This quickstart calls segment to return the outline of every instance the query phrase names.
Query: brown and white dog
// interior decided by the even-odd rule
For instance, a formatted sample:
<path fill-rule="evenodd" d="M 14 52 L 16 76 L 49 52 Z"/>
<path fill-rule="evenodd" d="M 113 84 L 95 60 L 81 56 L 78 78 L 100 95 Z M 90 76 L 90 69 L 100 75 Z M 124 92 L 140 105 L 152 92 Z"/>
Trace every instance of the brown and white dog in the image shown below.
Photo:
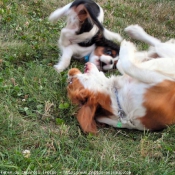
<path fill-rule="evenodd" d="M 109 40 L 116 40 L 121 42 L 122 38 L 119 34 L 110 31 L 103 27 L 102 23 L 104 18 L 104 13 L 102 8 L 92 0 L 76 0 L 68 4 L 63 7 L 56 10 L 49 16 L 49 21 L 55 22 L 63 16 L 67 16 L 67 22 L 66 27 L 61 30 L 60 37 L 58 43 L 60 50 L 61 48 L 62 54 L 59 63 L 53 67 L 59 72 L 63 71 L 70 65 L 70 61 L 72 57 L 79 59 L 81 59 L 89 54 L 89 61 L 94 63 L 98 68 L 104 70 L 108 70 L 114 67 L 116 62 L 118 58 L 119 46 L 114 42 Z M 103 49 L 100 54 L 96 55 L 96 52 L 100 53 L 98 47 L 102 47 L 101 45 L 99 46 L 98 44 L 101 39 L 103 42 Z M 109 49 L 111 51 L 105 51 Z M 98 51 L 93 51 L 97 49 Z"/>
<path fill-rule="evenodd" d="M 150 43 L 154 47 L 147 52 L 138 52 L 133 43 L 125 41 L 122 42 L 120 50 L 119 59 L 117 66 L 120 71 L 124 74 L 120 76 L 112 76 L 108 78 L 103 74 L 105 73 L 99 71 L 94 64 L 87 62 L 85 68 L 85 72 L 82 73 L 76 68 L 69 69 L 68 76 L 69 83 L 67 87 L 69 97 L 73 103 L 81 105 L 77 114 L 77 118 L 83 131 L 86 133 L 96 133 L 97 131 L 96 121 L 110 125 L 114 127 L 143 130 L 160 130 L 169 125 L 175 124 L 175 44 L 173 40 L 166 43 L 162 43 L 157 39 L 149 35 L 138 25 L 134 25 L 126 28 L 125 31 L 134 38 Z"/>

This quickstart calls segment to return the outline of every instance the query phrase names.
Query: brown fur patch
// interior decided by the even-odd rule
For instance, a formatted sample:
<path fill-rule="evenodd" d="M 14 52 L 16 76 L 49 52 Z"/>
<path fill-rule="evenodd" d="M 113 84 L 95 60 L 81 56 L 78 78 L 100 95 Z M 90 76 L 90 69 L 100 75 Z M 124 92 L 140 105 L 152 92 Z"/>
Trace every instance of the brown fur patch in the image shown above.
<path fill-rule="evenodd" d="M 143 104 L 146 109 L 147 109 L 146 114 L 144 117 L 140 118 L 140 120 L 145 127 L 151 130 L 160 130 L 164 128 L 168 125 L 174 124 L 175 122 L 175 82 L 166 80 L 165 81 L 154 86 L 148 89 L 144 97 L 145 101 Z"/>
<path fill-rule="evenodd" d="M 114 50 L 112 50 L 112 56 L 113 58 L 117 56 L 119 54 Z"/>
<path fill-rule="evenodd" d="M 101 46 L 97 47 L 96 46 L 95 52 L 94 50 L 95 55 L 100 56 L 104 53 L 104 47 L 99 47 Z"/>
<path fill-rule="evenodd" d="M 90 133 L 88 132 L 95 134 L 97 133 L 97 128 L 95 120 L 97 109 L 101 108 L 109 113 L 112 113 L 111 104 L 111 100 L 109 95 L 101 93 L 102 92 L 92 92 L 87 89 L 86 90 L 80 82 L 79 82 L 78 78 L 73 78 L 71 84 L 70 84 L 67 86 L 68 96 L 72 102 L 72 103 L 77 104 L 81 106 L 78 112 L 77 117 L 78 122 L 79 122 L 82 129 L 85 133 Z M 99 118 L 99 112 L 97 115 L 98 115 Z"/>
<path fill-rule="evenodd" d="M 103 55 L 107 55 L 112 57 L 115 58 L 116 57 L 118 53 L 114 50 L 109 48 L 111 51 L 111 55 L 107 54 L 104 52 L 105 48 L 106 47 L 99 46 L 97 48 L 96 46 L 95 52 L 94 50 L 95 55 L 99 56 Z"/>
<path fill-rule="evenodd" d="M 112 56 L 113 58 L 117 56 L 118 53 L 114 50 L 112 50 Z"/>
<path fill-rule="evenodd" d="M 78 6 L 74 8 L 74 10 L 77 14 L 80 22 L 83 23 L 89 16 L 88 12 L 83 4 L 79 5 Z"/>

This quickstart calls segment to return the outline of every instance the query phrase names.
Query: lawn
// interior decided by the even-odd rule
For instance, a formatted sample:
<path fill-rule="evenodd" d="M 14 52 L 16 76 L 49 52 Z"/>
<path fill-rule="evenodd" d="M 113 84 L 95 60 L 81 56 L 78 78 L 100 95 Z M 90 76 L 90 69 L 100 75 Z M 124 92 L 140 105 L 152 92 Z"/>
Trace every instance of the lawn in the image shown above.
<path fill-rule="evenodd" d="M 60 54 L 57 42 L 61 28 L 65 26 L 65 20 L 61 19 L 54 25 L 49 23 L 48 17 L 53 10 L 70 2 L 65 0 L 1 0 L 0 3 L 0 174 L 59 174 L 63 175 L 70 174 L 126 174 L 167 175 L 171 175 L 175 174 L 175 126 L 169 127 L 161 132 L 143 132 L 109 127 L 99 128 L 98 136 L 88 135 L 83 134 L 75 117 L 76 111 L 76 107 L 71 104 L 66 95 L 66 86 L 67 70 L 59 74 L 53 69 L 53 65 L 57 62 Z M 109 29 L 120 33 L 123 37 L 136 43 L 139 49 L 148 49 L 147 45 L 137 41 L 131 40 L 124 32 L 124 28 L 131 24 L 140 24 L 148 33 L 165 41 L 171 38 L 175 38 L 175 1 L 161 0 L 98 0 L 97 2 L 104 8 L 105 14 L 104 26 Z M 84 62 L 72 61 L 70 67 L 78 67 L 83 70 Z M 107 72 L 107 75 L 113 74 L 117 74 L 117 71 Z M 31 152 L 24 153 L 25 149 Z"/>

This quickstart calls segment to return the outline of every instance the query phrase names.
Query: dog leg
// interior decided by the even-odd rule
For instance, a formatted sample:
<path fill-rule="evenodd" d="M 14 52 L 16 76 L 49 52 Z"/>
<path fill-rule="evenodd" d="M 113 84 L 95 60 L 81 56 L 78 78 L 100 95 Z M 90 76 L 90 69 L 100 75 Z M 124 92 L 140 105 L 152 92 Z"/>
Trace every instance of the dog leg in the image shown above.
<path fill-rule="evenodd" d="M 101 116 L 99 117 L 96 118 L 96 119 L 98 122 L 107 124 L 111 126 L 116 127 L 117 126 L 117 122 L 120 120 L 116 119 L 116 120 L 109 118 Z"/>
<path fill-rule="evenodd" d="M 71 40 L 76 36 L 75 31 L 76 33 L 76 27 L 73 31 L 73 29 L 63 28 L 61 31 L 61 33 L 59 41 L 59 45 L 66 47 L 72 44 Z"/>
<path fill-rule="evenodd" d="M 94 64 L 95 64 L 99 71 L 100 69 L 100 61 L 99 56 L 95 55 L 94 52 L 94 51 L 90 54 L 89 61 L 90 62 Z"/>
<path fill-rule="evenodd" d="M 146 42 L 146 43 L 151 45 L 154 46 L 155 54 L 156 54 L 160 57 L 165 58 L 174 58 L 175 56 L 175 40 L 173 39 L 170 40 L 164 43 L 163 43 L 159 40 L 151 36 L 144 31 L 143 28 L 138 25 L 132 25 L 126 28 L 125 27 L 125 32 L 127 32 L 132 38 L 140 40 Z M 152 59 L 154 59 L 148 56 L 148 59 L 145 60 Z M 137 57 L 139 57 L 140 52 Z"/>
<path fill-rule="evenodd" d="M 129 60 L 134 60 L 136 55 L 135 56 L 135 51 L 136 49 L 133 43 L 129 42 L 128 42 L 124 40 L 121 45 L 119 56 L 119 60 L 123 71 L 124 71 L 125 74 L 127 74 L 132 77 L 140 81 L 148 84 L 153 83 L 157 83 L 161 82 L 166 79 L 170 79 L 170 78 L 160 73 L 155 71 L 156 70 L 149 70 L 149 68 L 148 66 L 144 68 L 139 67 L 139 64 L 136 65 L 132 62 Z M 141 63 L 144 64 L 144 63 L 145 62 Z"/>
<path fill-rule="evenodd" d="M 59 17 L 60 19 L 61 17 L 66 15 L 66 14 L 69 10 L 72 3 L 72 2 L 68 4 L 63 7 L 58 9 L 51 13 L 49 17 L 49 21 L 53 22 L 53 23 L 57 21 L 58 21 Z"/>
<path fill-rule="evenodd" d="M 134 39 L 136 39 L 144 42 L 150 45 L 155 46 L 156 46 L 156 45 L 161 43 L 161 41 L 156 38 L 153 37 L 146 33 L 143 28 L 138 25 L 131 25 L 129 26 L 124 30 L 128 35 Z"/>
<path fill-rule="evenodd" d="M 159 56 L 159 57 L 168 59 L 169 58 L 175 58 L 175 44 L 173 43 L 165 42 L 167 43 L 160 43 L 160 44 L 155 46 L 155 50 L 156 52 Z"/>
<path fill-rule="evenodd" d="M 120 34 L 110 31 L 105 28 L 104 29 L 103 33 L 105 38 L 109 40 L 118 40 L 116 41 L 121 42 L 123 39 Z"/>
<path fill-rule="evenodd" d="M 73 54 L 72 48 L 68 47 L 66 48 L 64 48 L 62 54 L 62 55 L 58 64 L 54 65 L 55 70 L 59 73 L 66 69 L 70 64 L 71 58 Z"/>
<path fill-rule="evenodd" d="M 96 119 L 99 123 L 103 123 L 108 125 L 111 126 L 118 128 L 125 128 L 132 129 L 136 129 L 136 126 L 134 125 L 129 121 L 125 122 L 127 121 L 123 122 L 119 119 L 114 116 L 110 116 L 111 118 L 106 117 L 102 116 L 97 117 Z M 116 119 L 113 118 L 115 117 Z"/>
<path fill-rule="evenodd" d="M 72 42 L 70 43 L 76 44 L 82 42 L 89 41 L 89 39 L 93 37 L 93 35 L 94 37 L 97 32 L 98 32 L 98 28 L 94 25 L 92 29 L 88 32 L 84 32 L 84 33 L 78 35 L 76 34 L 72 37 L 70 41 Z"/>

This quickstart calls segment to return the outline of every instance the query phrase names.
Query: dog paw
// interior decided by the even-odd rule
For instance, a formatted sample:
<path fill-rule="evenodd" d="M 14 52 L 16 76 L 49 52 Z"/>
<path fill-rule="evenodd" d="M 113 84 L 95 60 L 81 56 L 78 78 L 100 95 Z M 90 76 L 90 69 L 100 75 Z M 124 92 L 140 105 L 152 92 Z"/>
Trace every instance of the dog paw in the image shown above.
<path fill-rule="evenodd" d="M 59 65 L 54 65 L 54 69 L 59 73 L 63 71 L 64 69 Z"/>
<path fill-rule="evenodd" d="M 145 33 L 146 35 L 146 33 L 142 27 L 138 25 L 131 25 L 127 27 L 123 30 L 132 38 L 135 39 L 140 39 Z"/>
<path fill-rule="evenodd" d="M 175 39 L 171 39 L 166 42 L 166 43 L 173 44 L 175 44 Z"/>

